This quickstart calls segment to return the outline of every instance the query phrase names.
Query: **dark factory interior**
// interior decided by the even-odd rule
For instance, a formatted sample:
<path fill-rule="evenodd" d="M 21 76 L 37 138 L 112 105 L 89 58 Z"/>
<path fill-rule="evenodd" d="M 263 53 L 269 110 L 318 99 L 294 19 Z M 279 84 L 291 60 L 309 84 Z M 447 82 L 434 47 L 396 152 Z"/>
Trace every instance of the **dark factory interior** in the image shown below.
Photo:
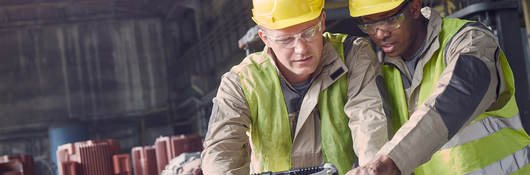
<path fill-rule="evenodd" d="M 12 171 L 24 175 L 46 175 L 65 174 L 80 164 L 76 159 L 82 159 L 83 149 L 98 149 L 104 158 L 93 160 L 92 164 L 100 164 L 103 169 L 87 173 L 102 175 L 135 175 L 167 174 L 160 172 L 182 153 L 197 155 L 202 149 L 202 142 L 207 132 L 212 108 L 212 100 L 216 95 L 222 75 L 240 62 L 247 54 L 263 50 L 264 44 L 257 38 L 255 23 L 252 19 L 252 0 L 0 0 L 0 156 L 0 173 Z M 491 26 L 507 56 L 516 80 L 516 96 L 520 114 L 526 130 L 530 130 L 530 89 L 528 84 L 530 75 L 530 58 L 528 53 L 530 36 L 530 14 L 528 0 L 423 0 L 423 6 L 429 6 L 444 16 L 476 20 Z M 326 32 L 337 32 L 366 37 L 356 26 L 353 18 L 349 16 L 348 0 L 325 0 Z M 149 159 L 153 165 L 143 165 Z M 164 156 L 163 167 L 159 163 Z"/>

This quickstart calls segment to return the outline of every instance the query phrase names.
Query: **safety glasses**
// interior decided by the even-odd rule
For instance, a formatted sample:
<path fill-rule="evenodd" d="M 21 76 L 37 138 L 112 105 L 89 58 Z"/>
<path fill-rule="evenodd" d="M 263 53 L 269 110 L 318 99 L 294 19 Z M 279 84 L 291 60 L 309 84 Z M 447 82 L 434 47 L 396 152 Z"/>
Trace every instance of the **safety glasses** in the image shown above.
<path fill-rule="evenodd" d="M 288 48 L 293 48 L 295 45 L 297 39 L 299 39 L 305 42 L 311 41 L 315 39 L 316 34 L 320 32 L 322 27 L 321 22 L 322 19 L 321 16 L 317 24 L 313 26 L 303 30 L 303 31 L 297 34 L 280 36 L 274 36 L 268 35 L 264 30 L 264 32 L 268 39 L 281 46 L 281 47 Z"/>
<path fill-rule="evenodd" d="M 390 32 L 399 29 L 401 25 L 402 21 L 404 21 L 405 17 L 404 12 L 407 7 L 409 1 L 406 1 L 402 6 L 402 7 L 399 12 L 387 18 L 370 22 L 366 23 L 360 24 L 357 26 L 365 33 L 370 34 L 374 34 L 376 33 L 378 29 L 383 31 Z"/>

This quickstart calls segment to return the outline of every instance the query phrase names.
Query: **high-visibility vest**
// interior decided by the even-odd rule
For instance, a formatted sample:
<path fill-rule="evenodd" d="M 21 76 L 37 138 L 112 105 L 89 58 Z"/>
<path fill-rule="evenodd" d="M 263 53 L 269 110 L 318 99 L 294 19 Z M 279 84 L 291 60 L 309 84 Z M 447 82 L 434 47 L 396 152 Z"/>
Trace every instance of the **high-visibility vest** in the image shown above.
<path fill-rule="evenodd" d="M 252 123 L 249 131 L 254 159 L 260 162 L 260 172 L 271 172 L 283 171 L 291 169 L 291 159 L 292 143 L 290 126 L 287 108 L 285 103 L 276 67 L 269 60 L 258 63 L 251 57 L 249 57 L 252 62 L 241 69 L 239 76 L 246 99 L 249 105 Z M 344 106 L 347 100 L 347 83 L 346 74 L 334 82 L 332 85 L 320 92 L 318 102 L 318 111 L 320 115 L 321 125 L 321 138 L 322 152 L 325 162 L 334 164 L 337 168 L 340 174 L 345 174 L 353 165 L 355 158 L 350 130 L 348 126 L 349 119 L 344 111 Z M 343 34 L 336 34 L 324 33 L 324 38 L 333 45 L 344 62 L 343 43 L 347 36 Z M 256 53 L 268 59 L 267 53 Z"/>
<path fill-rule="evenodd" d="M 487 166 L 499 162 L 504 158 L 514 154 L 520 150 L 525 151 L 530 143 L 530 139 L 523 128 L 513 128 L 507 127 L 491 133 L 488 133 L 480 129 L 474 127 L 480 124 L 479 120 L 488 120 L 499 123 L 510 123 L 514 125 L 521 126 L 518 109 L 515 99 L 513 74 L 504 54 L 501 50 L 500 52 L 499 59 L 507 86 L 510 99 L 503 107 L 497 110 L 484 112 L 475 119 L 465 128 L 467 133 L 472 133 L 476 139 L 472 141 L 457 143 L 448 148 L 443 147 L 434 154 L 429 161 L 415 169 L 415 175 L 426 174 L 454 174 L 479 173 L 497 168 L 493 166 L 487 167 L 491 169 L 483 169 Z M 439 36 L 440 47 L 433 55 L 423 68 L 423 77 L 421 82 L 418 101 L 416 105 L 421 105 L 431 94 L 435 88 L 440 77 L 446 66 L 444 58 L 444 49 L 454 35 L 467 23 L 473 21 L 462 20 L 454 18 L 444 18 L 442 24 L 442 29 Z M 404 90 L 400 71 L 393 65 L 389 64 L 383 64 L 383 75 L 389 95 L 392 112 L 392 120 L 396 132 L 408 119 L 409 115 L 407 101 Z M 524 164 L 513 173 L 530 172 L 530 165 Z M 525 153 L 522 158 L 527 160 L 529 156 Z M 459 137 L 458 132 L 454 137 Z"/>

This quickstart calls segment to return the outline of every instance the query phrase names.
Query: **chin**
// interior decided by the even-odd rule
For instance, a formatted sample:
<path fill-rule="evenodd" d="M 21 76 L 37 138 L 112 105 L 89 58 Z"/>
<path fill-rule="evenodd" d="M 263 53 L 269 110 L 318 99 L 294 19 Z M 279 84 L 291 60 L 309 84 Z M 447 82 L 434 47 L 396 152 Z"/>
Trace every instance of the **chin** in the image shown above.
<path fill-rule="evenodd" d="M 315 69 L 300 69 L 296 71 L 295 74 L 300 76 L 304 76 L 311 75 L 313 72 L 314 74 Z"/>
<path fill-rule="evenodd" d="M 299 76 L 304 76 L 308 74 L 307 72 L 310 72 L 308 71 L 301 70 L 294 72 L 294 73 Z"/>
<path fill-rule="evenodd" d="M 400 54 L 398 52 L 394 51 L 390 52 L 385 52 L 385 55 L 393 57 L 400 56 Z"/>

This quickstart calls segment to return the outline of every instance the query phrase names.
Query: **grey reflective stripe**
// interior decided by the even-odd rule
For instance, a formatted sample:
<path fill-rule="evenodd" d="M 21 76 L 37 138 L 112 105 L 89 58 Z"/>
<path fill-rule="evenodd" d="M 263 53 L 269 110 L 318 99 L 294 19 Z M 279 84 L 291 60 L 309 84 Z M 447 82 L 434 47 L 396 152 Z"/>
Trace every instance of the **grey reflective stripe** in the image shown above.
<path fill-rule="evenodd" d="M 454 147 L 463 144 L 485 137 L 502 129 L 506 128 L 510 128 L 518 130 L 523 128 L 519 114 L 518 114 L 510 118 L 493 117 L 491 116 L 472 123 L 464 128 L 460 131 L 444 145 L 441 149 L 445 149 Z"/>
<path fill-rule="evenodd" d="M 526 145 L 528 146 L 524 147 L 513 154 L 506 157 L 497 162 L 491 164 L 487 166 L 469 173 L 466 174 L 469 175 L 497 175 L 510 174 L 528 165 L 528 161 L 530 156 L 530 146 Z"/>
<path fill-rule="evenodd" d="M 434 108 L 438 111 L 448 130 L 448 138 L 451 139 L 462 126 L 469 119 L 480 103 L 488 89 L 490 81 L 490 72 L 487 66 L 481 60 L 474 56 L 468 55 L 460 55 L 456 63 L 451 77 L 448 84 L 441 94 L 436 98 Z"/>

